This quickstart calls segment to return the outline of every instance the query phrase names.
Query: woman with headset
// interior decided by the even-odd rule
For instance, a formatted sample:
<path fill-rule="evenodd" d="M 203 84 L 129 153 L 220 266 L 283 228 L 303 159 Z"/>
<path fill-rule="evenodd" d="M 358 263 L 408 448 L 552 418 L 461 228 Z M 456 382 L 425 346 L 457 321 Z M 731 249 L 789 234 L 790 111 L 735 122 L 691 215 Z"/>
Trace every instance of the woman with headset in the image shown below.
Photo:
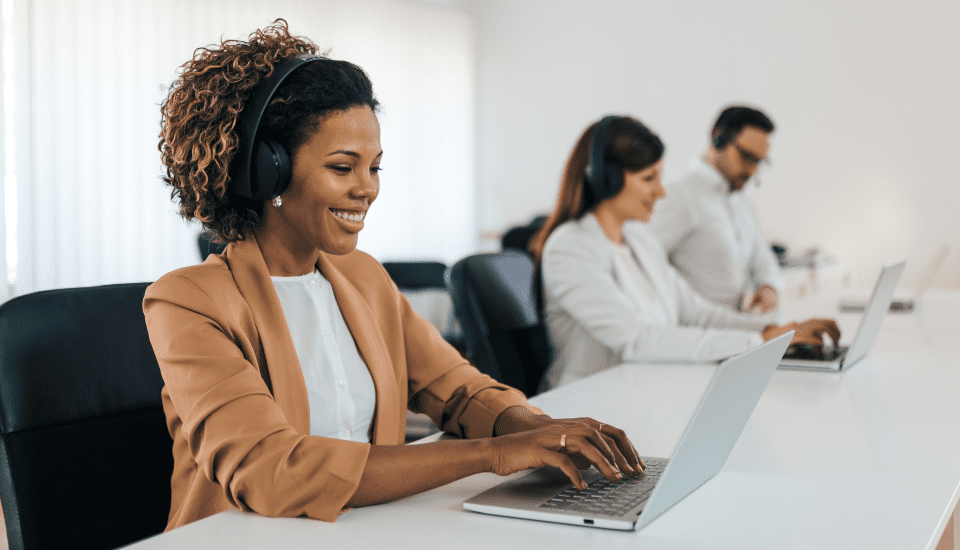
<path fill-rule="evenodd" d="M 331 521 L 346 508 L 374 504 L 424 491 L 479 472 L 511 473 L 544 464 L 561 468 L 578 487 L 584 484 L 577 467 L 595 466 L 610 480 L 641 474 L 644 465 L 623 431 L 589 418 L 553 419 L 526 403 L 523 394 L 480 373 L 447 344 L 427 321 L 418 317 L 376 260 L 356 250 L 357 236 L 379 191 L 381 158 L 377 104 L 368 76 L 356 65 L 315 55 L 314 43 L 289 34 L 285 21 L 280 20 L 248 38 L 199 49 L 183 67 L 163 104 L 160 149 L 168 183 L 185 219 L 199 219 L 208 230 L 229 244 L 221 255 L 210 255 L 203 264 L 170 272 L 148 288 L 143 305 L 150 337 L 165 381 L 162 397 L 175 456 L 168 530 L 234 507 L 271 516 L 302 516 Z M 440 428 L 465 439 L 404 446 L 406 408 L 428 414 Z"/>
<path fill-rule="evenodd" d="M 566 165 L 556 207 L 543 228 L 531 241 L 530 248 L 540 267 L 544 315 L 555 357 L 540 386 L 548 390 L 626 361 L 716 361 L 744 351 L 790 330 L 796 330 L 793 342 L 822 346 L 825 333 L 836 342 L 841 334 L 834 320 L 818 319 L 778 326 L 765 317 L 740 313 L 711 303 L 697 294 L 669 264 L 663 248 L 645 226 L 657 201 L 666 195 L 660 179 L 664 146 L 657 136 L 635 118 L 609 116 L 590 126 L 580 137 Z"/>

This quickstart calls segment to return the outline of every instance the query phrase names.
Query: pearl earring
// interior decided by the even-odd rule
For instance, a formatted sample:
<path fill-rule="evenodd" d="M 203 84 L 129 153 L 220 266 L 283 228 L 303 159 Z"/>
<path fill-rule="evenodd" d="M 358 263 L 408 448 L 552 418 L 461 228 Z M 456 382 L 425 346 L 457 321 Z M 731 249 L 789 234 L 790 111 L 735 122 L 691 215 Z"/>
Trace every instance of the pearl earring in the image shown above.
<path fill-rule="evenodd" d="M 278 195 L 274 197 L 273 202 L 273 206 L 277 208 L 281 207 L 282 203 L 282 198 Z"/>

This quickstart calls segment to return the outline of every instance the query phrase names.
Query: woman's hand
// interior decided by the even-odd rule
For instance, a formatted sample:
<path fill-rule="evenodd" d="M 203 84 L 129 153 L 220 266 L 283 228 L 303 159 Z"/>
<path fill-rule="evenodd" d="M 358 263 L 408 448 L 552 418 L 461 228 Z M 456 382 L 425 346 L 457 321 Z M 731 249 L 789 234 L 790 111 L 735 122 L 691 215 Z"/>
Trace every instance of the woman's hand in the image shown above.
<path fill-rule="evenodd" d="M 747 308 L 747 311 L 753 311 L 756 309 L 761 313 L 765 313 L 777 309 L 778 305 L 778 295 L 775 289 L 768 285 L 762 285 L 753 296 Z"/>
<path fill-rule="evenodd" d="M 536 467 L 549 466 L 561 469 L 578 488 L 585 489 L 586 485 L 579 470 L 592 465 L 609 480 L 616 481 L 626 476 L 639 476 L 645 467 L 635 454 L 634 468 L 626 461 L 615 447 L 608 444 L 610 438 L 593 429 L 583 425 L 562 426 L 558 424 L 489 439 L 491 448 L 490 470 L 501 476 Z M 603 424 L 603 430 L 613 429 Z"/>
<path fill-rule="evenodd" d="M 780 326 L 772 325 L 765 328 L 762 334 L 764 340 L 770 340 L 791 330 L 796 331 L 790 344 L 807 344 L 817 346 L 822 346 L 824 342 L 824 335 L 828 335 L 836 346 L 841 334 L 836 321 L 832 319 L 811 319 L 800 323 L 795 322 Z"/>
<path fill-rule="evenodd" d="M 551 439 L 535 438 L 531 441 L 554 453 L 562 453 L 575 469 L 585 469 L 593 465 L 609 479 L 617 479 L 608 475 L 603 466 L 614 467 L 615 471 L 627 476 L 640 475 L 646 467 L 630 440 L 622 430 L 612 425 L 603 423 L 591 418 L 554 419 L 546 415 L 539 415 L 523 407 L 510 407 L 499 416 L 495 425 L 495 442 L 509 436 L 521 436 L 532 433 L 541 434 L 551 434 Z M 559 448 L 561 435 L 567 435 L 565 448 Z M 535 461 L 544 459 L 540 453 L 534 453 L 530 458 Z M 595 451 L 599 451 L 607 464 L 598 462 L 598 456 Z M 576 485 L 579 474 L 576 479 L 565 470 Z M 514 464 L 514 459 L 509 459 L 508 464 Z M 535 467 L 543 464 L 524 466 Z M 548 465 L 561 466 L 552 463 Z M 555 456 L 554 461 L 560 458 Z"/>

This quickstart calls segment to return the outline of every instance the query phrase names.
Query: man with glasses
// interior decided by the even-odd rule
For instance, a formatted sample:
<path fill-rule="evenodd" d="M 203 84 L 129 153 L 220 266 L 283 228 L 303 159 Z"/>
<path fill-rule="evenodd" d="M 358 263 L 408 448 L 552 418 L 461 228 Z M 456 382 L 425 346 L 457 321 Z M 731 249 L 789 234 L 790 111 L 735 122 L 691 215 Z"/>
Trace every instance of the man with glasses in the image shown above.
<path fill-rule="evenodd" d="M 667 186 L 667 196 L 658 203 L 648 226 L 663 244 L 671 262 L 696 290 L 706 298 L 739 309 L 766 312 L 776 309 L 783 284 L 778 263 L 770 248 L 762 238 L 754 209 L 742 192 L 745 185 L 769 164 L 768 153 L 774 123 L 763 113 L 750 107 L 732 106 L 722 111 L 713 127 L 710 145 L 702 157 L 694 159 L 686 173 L 680 178 Z"/>

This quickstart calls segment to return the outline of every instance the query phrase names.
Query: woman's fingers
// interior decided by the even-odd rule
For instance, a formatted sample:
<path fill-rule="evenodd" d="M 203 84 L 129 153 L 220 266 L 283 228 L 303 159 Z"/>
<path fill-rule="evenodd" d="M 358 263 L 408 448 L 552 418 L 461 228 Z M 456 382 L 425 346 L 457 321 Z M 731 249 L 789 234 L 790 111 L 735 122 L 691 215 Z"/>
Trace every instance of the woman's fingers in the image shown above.
<path fill-rule="evenodd" d="M 624 473 L 630 475 L 640 475 L 646 467 L 642 462 L 638 453 L 623 430 L 612 425 L 599 422 L 591 418 L 579 418 L 577 422 L 588 427 L 595 427 L 596 431 L 611 453 L 605 453 L 611 463 L 615 464 Z"/>
<path fill-rule="evenodd" d="M 623 430 L 605 423 L 602 427 L 602 434 L 613 442 L 612 447 L 616 448 L 625 461 L 629 466 L 628 472 L 631 471 L 637 475 L 641 474 L 646 467 L 640 458 L 639 454 L 636 450 Z"/>
<path fill-rule="evenodd" d="M 631 465 L 625 455 L 618 449 L 615 458 L 615 464 L 622 473 L 635 476 L 640 474 L 642 470 L 636 469 L 634 465 Z M 609 439 L 609 443 L 612 447 L 616 447 L 616 442 L 608 436 L 603 436 Z"/>
<path fill-rule="evenodd" d="M 615 481 L 623 478 L 622 474 L 616 465 L 613 457 L 608 458 L 598 447 L 588 434 L 577 433 L 572 435 L 568 433 L 566 440 L 566 445 L 563 451 L 570 453 L 576 453 L 581 455 L 590 461 L 598 471 L 611 481 Z M 605 442 L 602 446 L 606 447 Z"/>
<path fill-rule="evenodd" d="M 826 332 L 830 337 L 834 343 L 834 345 L 838 343 L 841 335 L 839 327 L 834 319 L 819 319 L 820 324 L 822 332 Z"/>
<path fill-rule="evenodd" d="M 839 328 L 835 320 L 831 319 L 811 319 L 800 323 L 795 323 L 796 334 L 793 339 L 793 343 L 800 343 L 821 346 L 824 342 L 824 334 L 832 340 L 834 344 L 838 344 L 841 334 Z"/>
<path fill-rule="evenodd" d="M 606 439 L 595 428 L 585 427 L 582 430 L 583 434 L 604 456 L 610 464 L 615 464 L 619 450 L 612 446 L 608 445 Z"/>
<path fill-rule="evenodd" d="M 574 485 L 581 490 L 586 489 L 587 485 L 583 479 L 579 469 L 575 466 L 570 457 L 564 455 L 560 453 L 547 453 L 548 456 L 545 459 L 546 465 L 552 466 L 563 471 Z"/>
<path fill-rule="evenodd" d="M 529 435 L 537 434 L 537 443 L 539 447 L 564 455 L 572 468 L 585 469 L 593 465 L 607 478 L 613 480 L 619 479 L 624 475 L 641 475 L 646 467 L 635 448 L 623 430 L 611 425 L 599 422 L 591 418 L 573 418 L 571 419 L 550 419 L 548 425 L 525 433 Z M 565 435 L 564 446 L 560 446 L 561 437 Z"/>

